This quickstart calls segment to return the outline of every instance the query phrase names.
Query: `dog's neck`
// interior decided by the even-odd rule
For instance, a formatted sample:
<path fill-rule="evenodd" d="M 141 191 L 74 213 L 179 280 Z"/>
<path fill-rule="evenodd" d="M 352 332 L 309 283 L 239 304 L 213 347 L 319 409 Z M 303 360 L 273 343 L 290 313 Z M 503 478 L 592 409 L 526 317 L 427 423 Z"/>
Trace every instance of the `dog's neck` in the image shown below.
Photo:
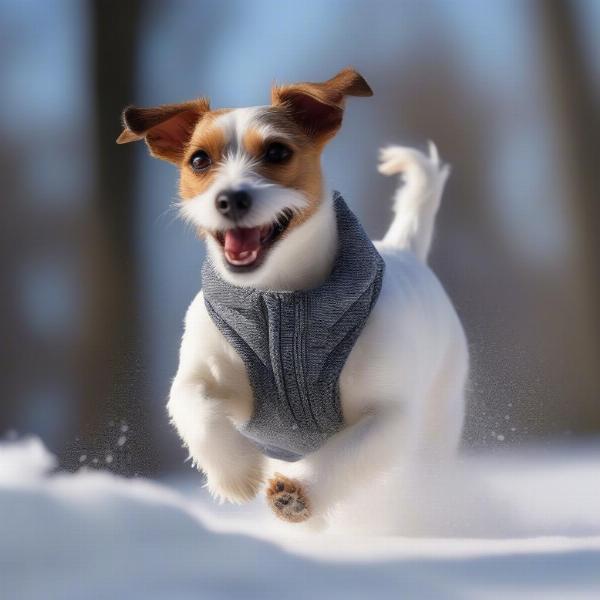
<path fill-rule="evenodd" d="M 332 270 L 337 251 L 338 235 L 335 211 L 332 194 L 325 193 L 317 211 L 304 223 L 290 231 L 273 250 L 265 264 L 255 273 L 245 275 L 231 274 L 221 269 L 221 274 L 224 279 L 235 285 L 267 290 L 290 291 L 315 288 L 324 282 Z"/>

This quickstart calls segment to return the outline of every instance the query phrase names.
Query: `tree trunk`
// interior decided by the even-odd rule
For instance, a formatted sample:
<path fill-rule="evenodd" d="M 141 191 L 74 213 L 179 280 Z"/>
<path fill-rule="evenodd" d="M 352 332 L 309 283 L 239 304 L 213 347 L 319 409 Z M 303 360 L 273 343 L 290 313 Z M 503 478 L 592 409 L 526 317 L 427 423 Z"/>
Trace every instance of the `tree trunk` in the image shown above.
<path fill-rule="evenodd" d="M 574 328 L 579 326 L 580 348 L 578 360 L 580 381 L 586 388 L 586 406 L 581 409 L 582 430 L 600 431 L 600 413 L 597 402 L 599 380 L 597 366 L 600 361 L 600 240 L 597 229 L 600 224 L 600 170 L 598 166 L 598 150 L 600 142 L 599 120 L 590 68 L 586 65 L 585 54 L 576 25 L 576 3 L 563 0 L 544 0 L 536 3 L 541 30 L 541 39 L 550 96 L 553 100 L 553 117 L 556 127 L 561 170 L 565 181 L 564 192 L 574 218 L 574 228 L 578 232 L 575 269 L 580 283 L 571 293 L 575 300 L 572 315 Z"/>
<path fill-rule="evenodd" d="M 81 413 L 81 452 L 91 451 L 101 464 L 125 474 L 150 473 L 156 466 L 150 429 L 150 412 L 144 401 L 143 356 L 139 341 L 141 336 L 137 295 L 139 291 L 139 273 L 134 230 L 134 156 L 131 148 L 115 146 L 115 140 L 120 131 L 119 116 L 123 108 L 133 100 L 140 21 L 140 1 L 92 0 L 89 5 L 91 25 L 91 64 L 95 145 L 96 182 L 90 228 L 91 232 L 89 264 L 86 283 L 88 324 L 81 363 L 82 408 Z"/>

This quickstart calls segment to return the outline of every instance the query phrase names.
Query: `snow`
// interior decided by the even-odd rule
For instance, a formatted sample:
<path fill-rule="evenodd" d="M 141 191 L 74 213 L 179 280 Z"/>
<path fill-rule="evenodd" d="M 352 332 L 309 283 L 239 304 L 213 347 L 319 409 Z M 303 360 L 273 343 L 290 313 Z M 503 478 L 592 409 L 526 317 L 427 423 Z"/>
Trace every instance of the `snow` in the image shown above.
<path fill-rule="evenodd" d="M 74 475 L 56 471 L 56 462 L 39 440 L 31 438 L 0 444 L 0 599 L 95 599 L 280 598 L 327 598 L 479 599 L 516 598 L 551 599 L 600 599 L 600 446 L 511 451 L 462 459 L 461 465 L 435 473 L 405 473 L 403 492 L 384 480 L 356 499 L 351 514 L 340 513 L 335 533 L 315 534 L 276 522 L 260 499 L 244 507 L 216 506 L 200 486 L 200 477 L 160 482 L 121 478 L 104 471 L 83 469 Z"/>

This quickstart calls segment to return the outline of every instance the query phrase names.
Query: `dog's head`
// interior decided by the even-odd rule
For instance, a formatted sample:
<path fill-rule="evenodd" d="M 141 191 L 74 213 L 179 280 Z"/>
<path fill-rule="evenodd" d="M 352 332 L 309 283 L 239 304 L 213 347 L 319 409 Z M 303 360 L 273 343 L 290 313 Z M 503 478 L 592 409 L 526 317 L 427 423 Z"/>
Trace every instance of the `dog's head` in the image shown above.
<path fill-rule="evenodd" d="M 214 264 L 228 280 L 241 285 L 252 285 L 261 280 L 260 273 L 278 266 L 272 257 L 294 238 L 294 231 L 302 228 L 319 209 L 323 196 L 320 156 L 325 145 L 338 131 L 342 122 L 345 98 L 349 96 L 371 96 L 372 91 L 361 75 L 352 69 L 345 69 L 327 81 L 320 83 L 302 83 L 272 87 L 272 105 L 247 108 L 210 110 L 208 99 L 202 98 L 188 102 L 151 108 L 128 107 L 123 114 L 124 130 L 116 142 L 123 143 L 144 139 L 153 156 L 175 163 L 180 169 L 181 212 L 206 239 Z"/>

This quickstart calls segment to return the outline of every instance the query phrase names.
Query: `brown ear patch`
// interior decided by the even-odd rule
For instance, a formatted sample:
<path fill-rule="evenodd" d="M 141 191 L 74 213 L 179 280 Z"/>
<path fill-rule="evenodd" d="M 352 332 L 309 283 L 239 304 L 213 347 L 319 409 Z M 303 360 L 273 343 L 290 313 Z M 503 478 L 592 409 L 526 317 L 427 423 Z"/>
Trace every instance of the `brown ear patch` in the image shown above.
<path fill-rule="evenodd" d="M 369 97 L 373 95 L 373 91 L 361 74 L 352 68 L 345 68 L 325 83 L 329 88 L 338 90 L 343 96 Z"/>
<path fill-rule="evenodd" d="M 295 89 L 284 91 L 281 96 L 285 107 L 293 119 L 300 124 L 305 133 L 312 137 L 317 137 L 336 132 L 341 125 L 343 117 L 343 108 L 334 102 L 330 102 L 328 99 L 320 97 L 309 88 L 305 89 L 299 87 Z"/>
<path fill-rule="evenodd" d="M 272 105 L 284 107 L 308 136 L 326 141 L 336 133 L 342 124 L 345 96 L 371 96 L 373 92 L 362 76 L 352 68 L 346 68 L 325 82 L 317 83 L 306 82 L 281 86 L 274 86 L 272 90 Z"/>
<path fill-rule="evenodd" d="M 152 155 L 171 162 L 179 163 L 182 157 L 184 149 L 189 140 L 198 121 L 209 109 L 208 99 L 200 98 L 192 101 L 178 104 L 163 105 L 151 108 L 128 107 L 123 111 L 122 118 L 124 129 L 116 142 L 120 144 L 145 139 Z"/>

